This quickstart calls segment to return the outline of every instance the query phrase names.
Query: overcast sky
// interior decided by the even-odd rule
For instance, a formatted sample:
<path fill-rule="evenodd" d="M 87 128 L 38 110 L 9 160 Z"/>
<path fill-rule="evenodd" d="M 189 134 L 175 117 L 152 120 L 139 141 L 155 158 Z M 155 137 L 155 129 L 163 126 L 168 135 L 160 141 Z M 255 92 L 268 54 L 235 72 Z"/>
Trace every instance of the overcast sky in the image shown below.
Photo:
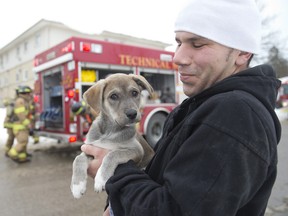
<path fill-rule="evenodd" d="M 6 45 L 40 20 L 44 19 L 61 22 L 66 25 L 76 30 L 86 33 L 99 33 L 104 30 L 131 35 L 138 37 L 161 41 L 173 44 L 174 40 L 173 25 L 177 13 L 187 0 L 24 0 L 10 0 L 1 2 L 0 13 L 0 48 Z M 288 0 L 265 0 L 270 2 L 269 9 L 277 14 L 278 18 L 275 22 L 275 26 L 279 26 L 281 30 L 288 32 L 288 26 L 286 20 L 288 20 Z"/>

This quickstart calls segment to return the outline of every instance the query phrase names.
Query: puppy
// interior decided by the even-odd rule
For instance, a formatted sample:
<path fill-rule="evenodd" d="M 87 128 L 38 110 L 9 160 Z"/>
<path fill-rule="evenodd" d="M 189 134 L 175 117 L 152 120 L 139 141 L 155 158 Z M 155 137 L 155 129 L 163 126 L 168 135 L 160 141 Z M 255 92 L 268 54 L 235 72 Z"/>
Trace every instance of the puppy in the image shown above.
<path fill-rule="evenodd" d="M 108 154 L 104 158 L 94 180 L 94 191 L 99 192 L 105 189 L 105 183 L 113 174 L 118 165 L 125 163 L 131 160 L 135 161 L 140 168 L 144 168 L 154 155 L 154 151 L 145 140 L 145 139 L 136 132 L 135 124 L 140 121 L 141 115 L 139 110 L 142 90 L 146 89 L 151 96 L 153 89 L 146 79 L 140 75 L 126 74 L 113 74 L 104 79 L 99 81 L 87 90 L 83 95 L 84 99 L 94 112 L 98 114 L 97 118 L 93 122 L 87 134 L 85 143 L 93 145 L 110 150 Z M 76 157 L 73 163 L 73 171 L 71 185 L 71 190 L 75 198 L 79 198 L 86 192 L 87 172 L 89 157 L 83 152 Z"/>

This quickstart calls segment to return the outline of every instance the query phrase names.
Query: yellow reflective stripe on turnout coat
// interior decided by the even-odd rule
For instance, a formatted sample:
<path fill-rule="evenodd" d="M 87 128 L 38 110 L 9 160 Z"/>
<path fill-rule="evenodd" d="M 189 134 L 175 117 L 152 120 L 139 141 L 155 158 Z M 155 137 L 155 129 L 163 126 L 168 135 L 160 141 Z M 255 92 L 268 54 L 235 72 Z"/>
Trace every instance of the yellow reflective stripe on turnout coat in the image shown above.
<path fill-rule="evenodd" d="M 14 112 L 17 117 L 17 119 L 14 123 L 13 121 L 13 132 L 16 134 L 19 130 L 23 130 L 27 129 L 28 131 L 28 126 L 30 123 L 29 114 L 30 116 L 30 106 L 29 101 L 24 98 L 20 96 L 15 100 Z"/>

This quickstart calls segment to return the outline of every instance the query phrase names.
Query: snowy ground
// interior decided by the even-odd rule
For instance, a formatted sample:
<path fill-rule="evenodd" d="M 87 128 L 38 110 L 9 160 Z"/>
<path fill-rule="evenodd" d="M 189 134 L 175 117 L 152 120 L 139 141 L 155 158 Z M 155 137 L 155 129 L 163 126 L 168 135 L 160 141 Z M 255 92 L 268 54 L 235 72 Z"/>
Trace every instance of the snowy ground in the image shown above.
<path fill-rule="evenodd" d="M 58 147 L 59 145 L 57 142 L 57 140 L 41 137 L 40 138 L 40 142 L 37 144 L 33 144 L 33 139 L 31 136 L 29 139 L 28 149 L 35 150 L 40 149 L 44 149 L 54 147 L 52 146 Z M 6 142 L 7 136 L 7 132 L 5 128 L 3 126 L 4 119 L 6 114 L 6 109 L 4 108 L 0 108 L 0 148 L 4 148 L 4 146 Z"/>
<path fill-rule="evenodd" d="M 277 109 L 275 110 L 278 117 L 280 121 L 283 121 L 288 119 L 288 107 L 284 107 L 286 108 Z"/>

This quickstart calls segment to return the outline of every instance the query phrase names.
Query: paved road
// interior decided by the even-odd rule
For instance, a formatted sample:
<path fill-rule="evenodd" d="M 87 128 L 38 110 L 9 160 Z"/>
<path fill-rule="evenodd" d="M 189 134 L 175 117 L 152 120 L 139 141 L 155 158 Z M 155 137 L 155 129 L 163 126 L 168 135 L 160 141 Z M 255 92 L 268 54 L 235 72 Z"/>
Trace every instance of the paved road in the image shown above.
<path fill-rule="evenodd" d="M 19 165 L 4 156 L 3 150 L 1 150 L 0 155 L 0 215 L 3 216 L 83 216 L 96 216 L 101 215 L 106 198 L 105 193 L 99 194 L 95 193 L 93 189 L 93 182 L 91 178 L 89 180 L 87 193 L 80 199 L 74 199 L 70 191 L 71 167 L 75 155 L 75 151 L 71 152 L 47 151 L 38 151 L 33 153 L 32 162 Z"/>
<path fill-rule="evenodd" d="M 105 193 L 97 194 L 93 191 L 93 182 L 91 178 L 88 179 L 88 189 L 84 197 L 78 200 L 73 198 L 70 189 L 70 185 L 72 162 L 78 151 L 67 151 L 67 149 L 52 148 L 44 149 L 41 145 L 30 145 L 29 150 L 33 152 L 32 162 L 19 165 L 9 159 L 4 157 L 4 153 L 2 149 L 0 151 L 0 215 L 4 216 L 96 216 L 101 215 L 106 198 Z M 282 123 L 282 138 L 279 147 L 279 168 L 278 177 L 273 190 L 269 203 L 269 207 L 265 216 L 288 216 L 288 146 L 287 142 L 288 138 L 288 120 Z"/>
<path fill-rule="evenodd" d="M 268 211 L 267 216 L 273 215 L 274 216 L 287 216 L 288 214 L 288 142 L 287 144 L 288 138 L 288 122 L 287 120 L 282 122 L 282 133 L 281 140 L 278 146 L 278 175 L 268 204 L 269 208 Z"/>

